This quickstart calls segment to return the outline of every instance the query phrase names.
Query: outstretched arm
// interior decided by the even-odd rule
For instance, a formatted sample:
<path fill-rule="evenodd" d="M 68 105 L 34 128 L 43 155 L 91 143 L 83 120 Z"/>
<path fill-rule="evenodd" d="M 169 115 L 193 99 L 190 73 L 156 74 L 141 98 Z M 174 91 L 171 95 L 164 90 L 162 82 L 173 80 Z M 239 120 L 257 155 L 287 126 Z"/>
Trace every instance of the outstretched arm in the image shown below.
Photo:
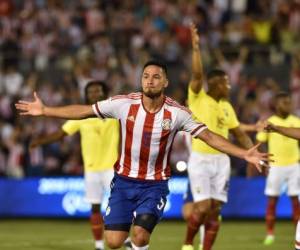
<path fill-rule="evenodd" d="M 19 110 L 21 115 L 38 116 L 42 116 L 62 118 L 69 119 L 81 119 L 89 117 L 95 116 L 94 111 L 93 113 L 92 105 L 72 105 L 57 107 L 49 107 L 44 105 L 41 100 L 36 93 L 35 91 L 34 93 L 34 100 L 33 102 L 23 101 L 22 100 L 18 101 L 19 102 L 15 104 L 16 109 Z"/>
<path fill-rule="evenodd" d="M 255 166 L 258 170 L 260 172 L 262 171 L 261 167 L 263 166 L 261 165 L 267 166 L 267 162 L 269 161 L 269 157 L 270 155 L 266 153 L 261 153 L 257 151 L 257 149 L 260 144 L 258 144 L 247 150 L 239 147 L 229 142 L 228 140 L 221 136 L 216 134 L 210 130 L 206 129 L 206 130 L 202 131 L 197 137 L 205 142 L 210 146 L 214 148 L 227 154 L 229 154 L 238 157 L 247 161 Z"/>
<path fill-rule="evenodd" d="M 30 143 L 30 148 L 34 148 L 38 146 L 52 143 L 58 141 L 62 140 L 67 134 L 61 129 L 59 129 L 59 130 L 53 133 L 46 135 L 44 135 L 40 137 L 34 138 Z"/>
<path fill-rule="evenodd" d="M 199 36 L 197 32 L 197 30 L 193 22 L 190 26 L 191 35 L 192 43 L 192 78 L 190 82 L 190 86 L 193 92 L 195 93 L 199 93 L 199 92 L 203 86 L 203 70 L 201 56 L 199 45 Z"/>
<path fill-rule="evenodd" d="M 279 126 L 269 123 L 265 129 L 271 132 L 273 131 L 289 137 L 296 139 L 300 139 L 300 128 L 285 127 Z"/>

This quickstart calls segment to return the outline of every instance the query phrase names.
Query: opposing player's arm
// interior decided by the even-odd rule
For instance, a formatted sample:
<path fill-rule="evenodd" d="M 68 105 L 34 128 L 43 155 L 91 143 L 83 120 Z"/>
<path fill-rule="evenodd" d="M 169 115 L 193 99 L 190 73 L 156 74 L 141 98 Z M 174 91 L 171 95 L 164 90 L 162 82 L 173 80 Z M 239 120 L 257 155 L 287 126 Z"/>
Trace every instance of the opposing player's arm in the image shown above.
<path fill-rule="evenodd" d="M 57 130 L 57 131 L 50 134 L 44 135 L 40 137 L 34 138 L 30 143 L 30 148 L 34 148 L 38 146 L 52 143 L 58 141 L 62 140 L 67 134 L 61 129 Z"/>
<path fill-rule="evenodd" d="M 266 128 L 267 130 L 276 132 L 289 137 L 296 139 L 300 139 L 300 128 L 284 127 L 275 125 L 271 123 L 269 123 Z"/>
<path fill-rule="evenodd" d="M 69 119 L 81 119 L 95 116 L 92 106 L 93 105 L 72 105 L 57 107 L 49 107 L 43 104 L 41 100 L 36 93 L 35 91 L 34 93 L 34 101 L 31 102 L 19 100 L 17 104 L 16 102 L 15 106 L 17 110 L 19 110 L 21 115 L 38 116 L 42 116 L 62 118 Z"/>
<path fill-rule="evenodd" d="M 263 131 L 265 126 L 263 121 L 261 120 L 258 121 L 254 124 L 250 124 L 240 123 L 240 126 L 241 130 L 245 131 L 246 132 L 258 132 Z"/>
<path fill-rule="evenodd" d="M 190 82 L 190 87 L 194 93 L 199 93 L 203 85 L 203 69 L 199 44 L 199 36 L 197 32 L 197 30 L 193 22 L 190 26 L 191 35 L 192 43 L 192 78 Z"/>
<path fill-rule="evenodd" d="M 240 126 L 237 127 L 232 129 L 230 129 L 230 133 L 232 133 L 242 147 L 248 149 L 252 147 L 253 145 L 253 143 L 249 136 L 242 130 Z"/>
<path fill-rule="evenodd" d="M 223 137 L 216 134 L 208 129 L 206 129 L 199 133 L 196 138 L 198 138 L 202 140 L 208 144 L 210 146 L 222 152 L 244 159 L 250 163 L 252 163 L 260 172 L 262 171 L 261 166 L 262 165 L 268 166 L 267 165 L 268 160 L 269 162 L 269 154 L 265 153 L 258 152 L 257 149 L 259 145 L 259 144 L 256 145 L 247 150 L 239 147 L 231 143 L 226 139 Z"/>

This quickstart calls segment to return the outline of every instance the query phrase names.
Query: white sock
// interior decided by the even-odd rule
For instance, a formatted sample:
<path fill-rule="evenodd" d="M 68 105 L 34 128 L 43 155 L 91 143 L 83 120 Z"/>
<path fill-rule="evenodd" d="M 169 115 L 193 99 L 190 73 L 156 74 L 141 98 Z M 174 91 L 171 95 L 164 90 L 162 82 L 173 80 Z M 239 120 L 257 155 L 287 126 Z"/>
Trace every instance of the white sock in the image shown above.
<path fill-rule="evenodd" d="M 126 237 L 128 238 L 123 242 L 126 243 L 131 241 L 130 237 Z"/>
<path fill-rule="evenodd" d="M 295 242 L 296 240 L 295 244 L 295 248 L 297 249 L 300 249 L 300 220 L 298 220 L 296 229 Z"/>
<path fill-rule="evenodd" d="M 199 240 L 201 245 L 203 245 L 204 241 L 205 231 L 204 225 L 202 224 L 199 229 Z"/>
<path fill-rule="evenodd" d="M 95 242 L 95 247 L 97 248 L 104 249 L 104 241 L 102 240 L 98 240 L 96 241 Z"/>
<path fill-rule="evenodd" d="M 149 249 L 149 245 L 144 246 L 140 247 L 136 246 L 132 243 L 132 246 L 133 250 L 148 250 Z"/>

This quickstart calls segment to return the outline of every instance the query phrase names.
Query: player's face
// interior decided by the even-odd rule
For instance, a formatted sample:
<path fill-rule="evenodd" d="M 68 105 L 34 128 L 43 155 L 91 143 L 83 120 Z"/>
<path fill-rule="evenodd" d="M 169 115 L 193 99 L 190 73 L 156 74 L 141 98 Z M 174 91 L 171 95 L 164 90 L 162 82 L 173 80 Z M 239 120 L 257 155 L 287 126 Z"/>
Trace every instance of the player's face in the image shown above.
<path fill-rule="evenodd" d="M 231 86 L 230 85 L 229 77 L 226 75 L 222 76 L 219 76 L 218 79 L 220 94 L 221 98 L 228 98 L 229 96 Z"/>
<path fill-rule="evenodd" d="M 88 104 L 93 104 L 99 101 L 104 99 L 104 94 L 102 86 L 98 85 L 91 85 L 87 90 L 87 98 Z"/>
<path fill-rule="evenodd" d="M 285 114 L 289 114 L 291 111 L 292 105 L 291 98 L 289 97 L 285 97 L 281 98 L 277 101 L 276 106 L 276 110 L 281 113 Z"/>
<path fill-rule="evenodd" d="M 144 70 L 142 76 L 142 87 L 144 95 L 145 95 L 150 98 L 155 98 L 161 96 L 163 93 L 168 84 L 168 81 L 164 72 L 163 69 L 158 66 L 154 65 L 148 65 Z"/>

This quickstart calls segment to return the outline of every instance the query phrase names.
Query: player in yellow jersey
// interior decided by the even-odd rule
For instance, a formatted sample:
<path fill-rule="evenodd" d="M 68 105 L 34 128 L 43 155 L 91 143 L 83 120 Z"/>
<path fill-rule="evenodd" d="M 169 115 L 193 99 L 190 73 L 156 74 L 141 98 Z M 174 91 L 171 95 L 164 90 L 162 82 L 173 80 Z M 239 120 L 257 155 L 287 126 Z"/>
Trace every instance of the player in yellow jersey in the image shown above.
<path fill-rule="evenodd" d="M 266 142 L 268 145 L 268 151 L 274 155 L 273 160 L 275 161 L 270 164 L 270 169 L 267 178 L 265 192 L 268 198 L 266 213 L 266 218 L 267 234 L 263 244 L 270 245 L 275 241 L 274 232 L 275 219 L 277 202 L 281 192 L 282 184 L 287 183 L 288 189 L 287 194 L 291 199 L 293 211 L 293 219 L 296 224 L 299 217 L 299 203 L 298 196 L 300 193 L 300 187 L 299 180 L 300 176 L 299 161 L 299 144 L 297 140 L 285 136 L 278 133 L 272 133 L 261 132 L 257 134 L 257 140 L 261 142 Z M 283 92 L 276 95 L 274 100 L 275 102 L 275 114 L 268 119 L 269 122 L 275 125 L 287 127 L 300 127 L 300 119 L 297 117 L 291 114 L 291 97 L 286 93 Z"/>
<path fill-rule="evenodd" d="M 230 173 L 230 160 L 228 156 L 214 149 L 201 141 L 192 140 L 192 152 L 188 164 L 188 172 L 194 203 L 192 214 L 188 219 L 187 232 L 182 250 L 193 250 L 193 240 L 198 230 L 200 225 L 205 224 L 205 233 L 203 247 L 204 250 L 210 250 L 215 240 L 219 227 L 219 222 L 218 218 L 222 204 L 227 202 L 227 196 Z M 226 73 L 220 70 L 213 70 L 207 75 L 208 91 L 203 90 L 203 83 L 204 79 L 199 44 L 199 38 L 196 27 L 192 24 L 191 26 L 192 44 L 192 78 L 189 85 L 188 94 L 188 103 L 189 107 L 198 120 L 206 124 L 210 130 L 228 139 L 229 132 L 233 134 L 240 144 L 245 148 L 249 148 L 253 145 L 251 140 L 241 128 L 233 108 L 228 101 L 229 92 L 230 88 L 229 79 Z"/>
<path fill-rule="evenodd" d="M 113 166 L 118 157 L 119 139 L 119 124 L 118 120 L 110 119 L 101 120 L 97 118 L 90 118 L 82 120 L 70 120 L 64 123 L 61 129 L 51 134 L 35 139 L 31 142 L 31 147 L 51 143 L 63 139 L 65 136 L 72 135 L 79 132 L 81 137 L 81 147 L 84 166 L 85 196 L 87 202 L 92 204 L 90 219 L 93 235 L 95 240 L 95 246 L 96 250 L 104 250 L 103 233 L 103 221 L 100 209 L 101 207 L 101 202 L 103 198 L 104 192 L 109 190 L 111 181 L 113 177 Z M 97 81 L 90 81 L 87 85 L 85 89 L 86 104 L 92 104 L 107 98 L 108 92 L 107 86 L 103 82 Z M 125 243 L 126 249 L 131 249 L 129 239 Z"/>
<path fill-rule="evenodd" d="M 300 140 L 300 127 L 294 127 L 296 128 L 276 125 L 271 123 L 266 123 L 265 126 L 266 126 L 266 130 L 270 132 L 276 132 L 281 134 L 295 139 Z M 298 217 L 295 238 L 295 250 L 300 250 L 300 221 Z"/>

